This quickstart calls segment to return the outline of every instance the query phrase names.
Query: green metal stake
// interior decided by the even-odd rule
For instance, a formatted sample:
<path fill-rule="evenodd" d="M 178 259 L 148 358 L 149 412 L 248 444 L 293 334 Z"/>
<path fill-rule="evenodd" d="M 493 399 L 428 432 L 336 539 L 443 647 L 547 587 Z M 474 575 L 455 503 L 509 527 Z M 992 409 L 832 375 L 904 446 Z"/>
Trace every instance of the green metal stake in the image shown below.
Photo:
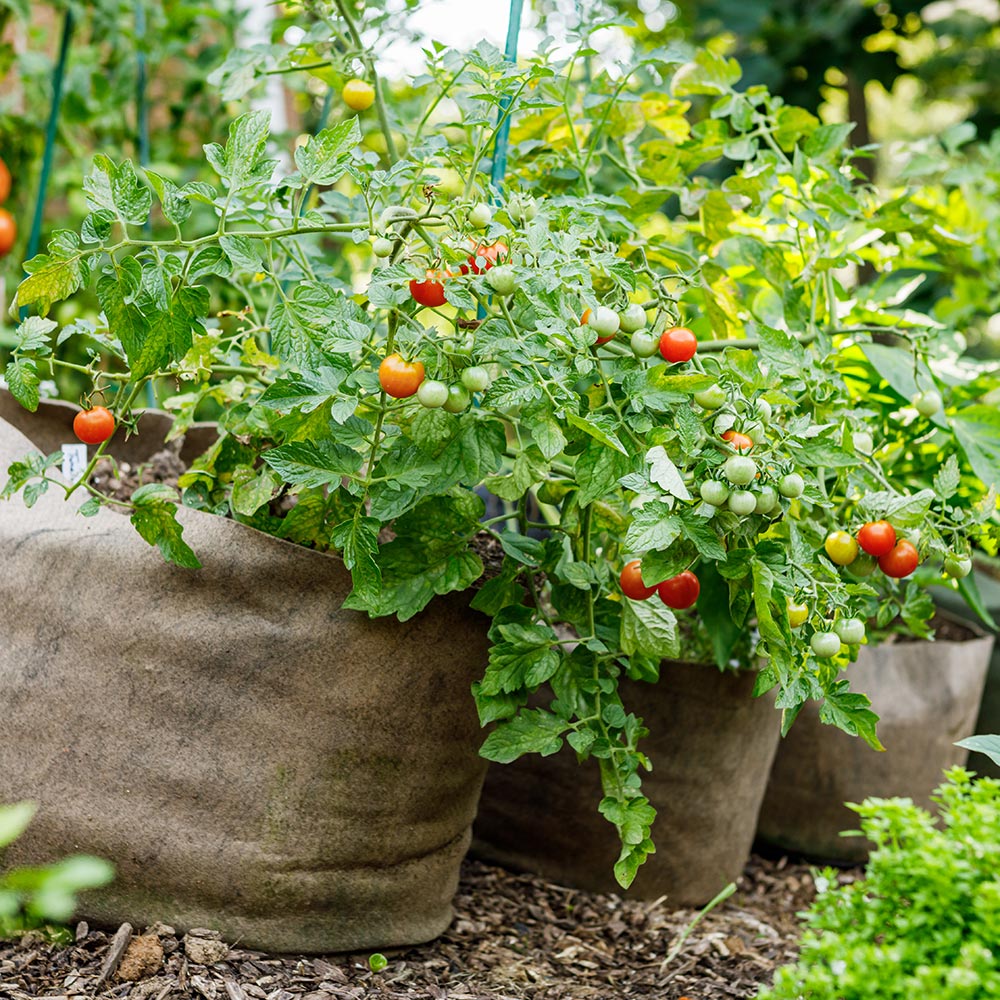
<path fill-rule="evenodd" d="M 505 96 L 501 101 L 500 114 L 503 119 L 495 139 L 494 154 L 491 172 L 491 182 L 495 189 L 499 192 L 506 171 L 510 126 L 510 118 L 507 114 L 511 100 Z M 516 62 L 518 41 L 524 0 L 511 0 L 505 51 L 505 57 L 508 62 Z"/>
<path fill-rule="evenodd" d="M 47 189 L 53 161 L 59 113 L 71 38 L 74 26 L 73 8 L 69 7 L 65 13 L 59 54 L 53 77 L 53 95 L 46 132 L 46 136 L 39 185 L 25 259 L 29 260 L 35 256 L 39 250 Z M 19 314 L 22 321 L 27 315 L 28 311 L 27 307 L 21 307 Z"/>

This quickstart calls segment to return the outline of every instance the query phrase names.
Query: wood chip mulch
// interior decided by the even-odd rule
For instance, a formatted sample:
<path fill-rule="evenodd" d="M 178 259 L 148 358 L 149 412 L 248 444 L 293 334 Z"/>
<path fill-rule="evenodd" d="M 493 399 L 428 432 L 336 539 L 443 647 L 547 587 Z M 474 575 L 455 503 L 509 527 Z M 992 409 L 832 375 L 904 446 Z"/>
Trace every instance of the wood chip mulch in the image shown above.
<path fill-rule="evenodd" d="M 112 934 L 78 925 L 75 945 L 58 947 L 30 935 L 15 943 L 0 942 L 0 999 L 11 1000 L 95 997 L 122 1000 L 362 1000 L 629 1000 L 635 998 L 706 1000 L 753 997 L 777 966 L 795 958 L 799 930 L 795 914 L 809 904 L 815 890 L 808 866 L 753 857 L 733 897 L 704 918 L 690 934 L 671 963 L 663 964 L 696 912 L 670 909 L 666 901 L 633 902 L 611 895 L 593 895 L 474 862 L 465 862 L 452 928 L 432 944 L 386 952 L 387 968 L 372 973 L 367 954 L 318 957 L 271 956 L 222 943 L 212 931 L 192 931 L 183 936 L 162 925 L 135 932 L 126 924 Z M 858 876 L 855 870 L 839 875 L 845 882 Z"/>

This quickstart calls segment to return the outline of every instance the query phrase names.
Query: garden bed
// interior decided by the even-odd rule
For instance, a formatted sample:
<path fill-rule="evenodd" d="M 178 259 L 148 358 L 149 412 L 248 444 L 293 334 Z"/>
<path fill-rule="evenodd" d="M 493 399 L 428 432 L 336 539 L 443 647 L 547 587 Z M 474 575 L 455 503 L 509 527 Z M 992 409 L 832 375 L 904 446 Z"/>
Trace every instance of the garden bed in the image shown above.
<path fill-rule="evenodd" d="M 798 933 L 796 914 L 810 901 L 814 888 L 808 867 L 753 857 L 733 898 L 706 917 L 691 933 L 676 959 L 666 968 L 662 962 L 696 912 L 671 909 L 666 901 L 646 903 L 566 889 L 543 880 L 468 861 L 464 866 L 454 921 L 447 933 L 429 945 L 388 953 L 388 966 L 378 974 L 370 971 L 367 954 L 318 958 L 275 957 L 235 947 L 213 965 L 200 964 L 226 949 L 209 938 L 179 940 L 166 927 L 124 950 L 124 937 L 78 927 L 76 944 L 66 947 L 47 945 L 29 937 L 16 944 L 0 945 L 0 995 L 11 998 L 100 997 L 145 1000 L 185 997 L 227 1000 L 333 1000 L 377 997 L 446 1000 L 582 1000 L 602 998 L 654 997 L 664 1000 L 754 997 L 760 984 L 770 981 L 774 968 L 796 957 Z M 110 971 L 109 957 L 126 956 L 118 972 Z M 144 978 L 124 982 L 120 973 L 133 975 L 141 968 Z"/>

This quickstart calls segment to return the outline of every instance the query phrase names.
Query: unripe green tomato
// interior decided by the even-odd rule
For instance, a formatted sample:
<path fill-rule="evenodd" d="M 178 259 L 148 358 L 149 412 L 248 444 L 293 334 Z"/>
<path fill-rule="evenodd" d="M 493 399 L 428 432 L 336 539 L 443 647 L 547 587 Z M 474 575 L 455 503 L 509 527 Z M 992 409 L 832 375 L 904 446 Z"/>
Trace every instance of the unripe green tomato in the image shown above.
<path fill-rule="evenodd" d="M 762 423 L 754 422 L 744 428 L 743 432 L 752 440 L 754 444 L 758 445 L 762 444 L 766 436 L 766 432 Z"/>
<path fill-rule="evenodd" d="M 745 516 L 754 513 L 756 508 L 757 498 L 752 492 L 744 490 L 737 490 L 730 494 L 727 503 L 728 508 L 731 512 L 740 516 Z"/>
<path fill-rule="evenodd" d="M 971 571 L 972 567 L 972 562 L 970 558 L 966 556 L 961 556 L 952 554 L 945 559 L 944 566 L 945 573 L 950 577 L 957 579 L 961 579 L 967 577 Z"/>
<path fill-rule="evenodd" d="M 637 358 L 647 358 L 652 356 L 658 352 L 659 338 L 654 335 L 643 330 L 639 330 L 631 334 L 630 347 Z"/>
<path fill-rule="evenodd" d="M 448 386 L 440 381 L 425 379 L 420 385 L 417 391 L 417 399 L 424 406 L 428 408 L 438 408 L 444 406 L 448 398 Z"/>
<path fill-rule="evenodd" d="M 760 398 L 755 401 L 755 407 L 758 419 L 765 425 L 769 424 L 773 415 L 772 405 L 766 399 Z"/>
<path fill-rule="evenodd" d="M 756 498 L 755 512 L 759 514 L 767 514 L 773 511 L 778 504 L 778 495 L 776 490 L 771 485 L 764 485 L 760 490 Z"/>
<path fill-rule="evenodd" d="M 463 385 L 453 385 L 448 386 L 448 392 L 446 401 L 444 402 L 443 407 L 447 412 L 455 414 L 463 412 L 469 405 L 471 401 L 471 396 L 467 388 Z"/>
<path fill-rule="evenodd" d="M 536 216 L 537 210 L 534 200 L 528 196 L 516 194 L 509 201 L 507 205 L 507 212 L 512 221 L 518 224 L 521 224 L 532 221 Z"/>
<path fill-rule="evenodd" d="M 871 434 L 865 431 L 861 431 L 852 433 L 852 443 L 855 450 L 860 454 L 869 455 L 873 452 L 874 446 L 873 438 Z"/>
<path fill-rule="evenodd" d="M 918 393 L 912 398 L 912 403 L 919 413 L 926 417 L 932 416 L 941 410 L 942 406 L 942 399 L 941 394 L 933 390 Z"/>
<path fill-rule="evenodd" d="M 843 643 L 854 645 L 861 643 L 866 634 L 865 625 L 862 620 L 855 618 L 846 618 L 837 620 L 834 626 L 834 630 Z"/>
<path fill-rule="evenodd" d="M 879 563 L 876 558 L 866 553 L 862 552 L 846 567 L 848 573 L 857 578 L 864 578 L 869 576 L 873 573 Z"/>
<path fill-rule="evenodd" d="M 488 387 L 490 383 L 490 376 L 488 372 L 485 368 L 478 366 L 474 366 L 464 370 L 461 375 L 461 380 L 463 385 L 472 392 L 484 392 Z"/>
<path fill-rule="evenodd" d="M 737 455 L 733 455 L 728 458 L 724 464 L 723 469 L 726 478 L 735 485 L 746 485 L 752 482 L 757 475 L 758 469 L 755 461 L 749 457 Z"/>
<path fill-rule="evenodd" d="M 393 253 L 394 245 L 392 241 L 383 237 L 379 237 L 373 243 L 373 252 L 376 257 L 383 258 L 389 257 Z"/>
<path fill-rule="evenodd" d="M 701 484 L 699 491 L 701 497 L 703 501 L 717 507 L 724 505 L 731 494 L 729 489 L 723 482 L 716 480 L 707 480 Z"/>
<path fill-rule="evenodd" d="M 473 206 L 468 215 L 468 220 L 470 225 L 476 228 L 482 229 L 489 225 L 493 217 L 493 213 L 491 208 L 488 204 L 480 202 Z"/>
<path fill-rule="evenodd" d="M 816 657 L 822 659 L 828 659 L 838 654 L 841 644 L 841 639 L 835 632 L 825 631 L 821 631 L 813 634 L 810 640 L 810 645 Z"/>
<path fill-rule="evenodd" d="M 620 320 L 620 325 L 622 330 L 628 333 L 633 333 L 640 330 L 646 326 L 646 312 L 642 305 L 632 303 L 621 313 Z"/>
<path fill-rule="evenodd" d="M 564 480 L 556 481 L 550 480 L 546 480 L 537 489 L 536 494 L 539 501 L 546 504 L 555 505 L 561 502 L 566 496 L 570 489 L 570 484 Z"/>
<path fill-rule="evenodd" d="M 804 481 L 802 476 L 797 473 L 789 473 L 780 480 L 778 487 L 780 493 L 784 498 L 793 499 L 800 497 L 804 491 Z"/>
<path fill-rule="evenodd" d="M 599 306 L 591 312 L 587 325 L 595 331 L 599 337 L 610 337 L 617 333 L 620 327 L 620 318 L 614 310 L 604 306 Z"/>
<path fill-rule="evenodd" d="M 494 292 L 502 296 L 508 296 L 513 294 L 517 286 L 517 280 L 513 268 L 508 265 L 499 265 L 493 267 L 486 272 L 486 280 Z"/>
<path fill-rule="evenodd" d="M 727 398 L 725 392 L 722 387 L 716 384 L 708 388 L 694 393 L 694 400 L 698 405 L 707 410 L 714 410 L 718 409 L 725 404 Z M 721 433 L 731 428 L 731 423 L 718 432 Z"/>

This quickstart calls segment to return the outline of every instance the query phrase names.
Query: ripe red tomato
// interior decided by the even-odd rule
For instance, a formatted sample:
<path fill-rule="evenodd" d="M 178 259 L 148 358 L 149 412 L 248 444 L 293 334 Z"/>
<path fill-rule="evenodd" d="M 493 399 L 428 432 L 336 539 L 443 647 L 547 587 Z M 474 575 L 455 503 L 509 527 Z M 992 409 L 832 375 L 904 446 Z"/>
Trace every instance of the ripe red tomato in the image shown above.
<path fill-rule="evenodd" d="M 676 327 L 665 330 L 660 337 L 659 348 L 661 356 L 670 363 L 677 363 L 689 361 L 695 354 L 697 350 L 697 340 L 692 331 L 684 327 Z"/>
<path fill-rule="evenodd" d="M 732 448 L 738 452 L 743 452 L 751 450 L 754 446 L 753 440 L 748 436 L 731 429 L 723 433 L 721 436 L 723 440 L 729 443 Z"/>
<path fill-rule="evenodd" d="M 873 556 L 880 557 L 888 554 L 896 544 L 896 532 L 892 525 L 883 519 L 878 521 L 866 523 L 859 531 L 857 535 L 858 544 L 864 551 Z"/>
<path fill-rule="evenodd" d="M 620 577 L 620 585 L 625 596 L 633 600 L 647 600 L 657 591 L 656 586 L 646 586 L 643 582 L 641 576 L 641 560 L 632 560 L 623 567 Z"/>
<path fill-rule="evenodd" d="M 685 570 L 680 574 L 662 582 L 657 588 L 660 597 L 664 604 L 673 609 L 681 610 L 691 607 L 697 599 L 700 592 L 700 584 L 696 575 L 691 570 Z"/>
<path fill-rule="evenodd" d="M 13 247 L 16 241 L 17 235 L 17 226 L 13 217 L 9 211 L 0 207 L 0 256 L 6 255 Z"/>
<path fill-rule="evenodd" d="M 414 279 L 409 282 L 409 289 L 414 300 L 422 306 L 429 308 L 440 307 L 446 303 L 445 291 L 443 282 L 450 276 L 449 272 L 440 270 L 427 270 L 425 280 L 421 281 Z"/>
<path fill-rule="evenodd" d="M 878 560 L 879 566 L 885 575 L 894 578 L 903 578 L 910 575 L 916 568 L 919 563 L 919 557 L 916 549 L 910 541 L 901 540 L 887 553 Z"/>
<path fill-rule="evenodd" d="M 390 396 L 394 398 L 408 398 L 416 393 L 424 379 L 425 373 L 424 365 L 420 362 L 409 362 L 403 359 L 397 352 L 386 357 L 381 363 L 379 369 L 379 379 L 382 389 Z"/>
<path fill-rule="evenodd" d="M 82 442 L 91 445 L 101 444 L 112 436 L 115 428 L 115 419 L 110 410 L 102 406 L 96 406 L 91 409 L 82 411 L 76 414 L 73 423 L 73 431 Z"/>
<path fill-rule="evenodd" d="M 483 273 L 507 258 L 509 252 L 507 245 L 500 241 L 489 245 L 483 244 L 476 246 L 468 258 L 467 263 L 460 266 L 460 270 L 463 275 L 471 272 L 475 274 Z M 476 260 L 481 258 L 484 262 L 481 267 Z"/>
<path fill-rule="evenodd" d="M 5 162 L 0 158 L 0 203 L 6 202 L 10 194 L 12 185 L 12 180 L 10 172 Z"/>

